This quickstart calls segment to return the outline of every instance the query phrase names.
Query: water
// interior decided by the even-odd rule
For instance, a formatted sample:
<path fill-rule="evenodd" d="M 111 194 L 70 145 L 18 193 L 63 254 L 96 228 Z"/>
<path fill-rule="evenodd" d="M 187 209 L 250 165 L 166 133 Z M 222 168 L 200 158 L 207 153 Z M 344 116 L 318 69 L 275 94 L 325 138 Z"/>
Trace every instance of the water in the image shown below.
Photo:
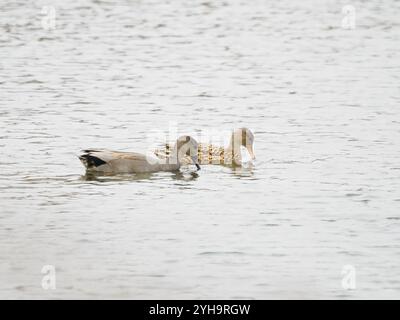
<path fill-rule="evenodd" d="M 48 28 L 41 11 L 48 1 L 1 1 L 0 9 L 0 298 L 173 298 L 255 298 L 400 298 L 400 168 L 399 164 L 400 114 L 399 101 L 400 3 L 396 1 L 351 1 L 356 10 L 356 27 L 350 31 L 342 28 L 342 7 L 348 1 L 246 1 L 242 0 L 201 2 L 189 1 L 51 1 L 56 10 L 56 29 Z M 107 177 L 85 177 L 83 168 L 76 156 L 81 148 L 96 147 L 137 151 L 145 151 L 155 128 L 166 132 L 175 124 L 180 133 L 199 134 L 205 130 L 223 130 L 246 126 L 254 130 L 256 159 L 253 167 L 235 170 L 218 166 L 204 166 L 196 176 L 191 168 L 184 168 L 181 174 L 169 173 Z M 53 265 L 56 271 L 56 290 L 44 290 L 41 285 L 44 265 Z M 346 290 L 347 270 L 355 270 L 355 290 Z"/>

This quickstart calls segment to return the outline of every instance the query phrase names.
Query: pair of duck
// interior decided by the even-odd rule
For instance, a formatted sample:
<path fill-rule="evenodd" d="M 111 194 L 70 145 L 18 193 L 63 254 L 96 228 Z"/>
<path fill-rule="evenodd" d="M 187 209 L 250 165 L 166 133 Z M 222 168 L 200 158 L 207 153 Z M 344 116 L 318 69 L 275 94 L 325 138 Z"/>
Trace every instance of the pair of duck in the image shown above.
<path fill-rule="evenodd" d="M 209 144 L 200 144 L 193 138 L 189 136 L 183 136 L 179 137 L 173 147 L 168 144 L 165 145 L 165 149 L 156 149 L 153 155 L 148 155 L 132 152 L 121 152 L 102 149 L 93 149 L 83 150 L 83 154 L 78 157 L 89 172 L 97 172 L 118 174 L 119 173 L 146 173 L 162 171 L 178 171 L 182 165 L 194 164 L 199 171 L 200 169 L 200 164 L 217 164 L 237 166 L 242 166 L 241 146 L 245 146 L 252 159 L 255 159 L 253 148 L 254 136 L 252 132 L 246 128 L 239 128 L 232 133 L 229 145 L 225 148 Z"/>

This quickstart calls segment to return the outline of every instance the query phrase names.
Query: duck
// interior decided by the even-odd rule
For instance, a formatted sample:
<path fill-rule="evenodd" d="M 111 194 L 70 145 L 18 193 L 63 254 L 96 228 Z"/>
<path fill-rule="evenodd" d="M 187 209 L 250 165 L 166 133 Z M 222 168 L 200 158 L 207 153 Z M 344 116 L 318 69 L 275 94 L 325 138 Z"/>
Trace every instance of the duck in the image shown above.
<path fill-rule="evenodd" d="M 130 173 L 149 173 L 163 171 L 177 171 L 180 169 L 182 162 L 185 157 L 190 157 L 191 163 L 196 166 L 197 170 L 200 170 L 197 154 L 198 144 L 196 140 L 189 136 L 180 136 L 177 140 L 172 150 L 166 158 L 162 159 L 151 155 L 132 152 L 122 152 L 103 149 L 91 149 L 83 150 L 83 153 L 78 157 L 88 172 L 99 172 L 111 174 Z"/>
<path fill-rule="evenodd" d="M 255 156 L 253 147 L 254 141 L 254 135 L 251 130 L 245 127 L 241 127 L 233 131 L 231 136 L 229 145 L 225 148 L 220 146 L 216 146 L 212 144 L 208 144 L 198 143 L 198 160 L 200 165 L 211 164 L 234 166 L 242 166 L 241 146 L 245 147 L 250 154 L 251 160 L 255 160 Z M 169 156 L 171 149 L 171 145 L 167 143 L 163 149 L 157 149 L 153 152 L 158 158 L 163 159 Z M 191 158 L 186 156 L 182 160 L 182 164 L 188 165 L 193 163 Z"/>

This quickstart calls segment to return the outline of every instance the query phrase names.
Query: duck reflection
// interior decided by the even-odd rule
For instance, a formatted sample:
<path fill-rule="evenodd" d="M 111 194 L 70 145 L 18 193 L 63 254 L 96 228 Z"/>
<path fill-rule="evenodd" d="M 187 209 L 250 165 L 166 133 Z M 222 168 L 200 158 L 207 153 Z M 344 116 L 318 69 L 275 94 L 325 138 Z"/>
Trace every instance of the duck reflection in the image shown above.
<path fill-rule="evenodd" d="M 146 173 L 124 174 L 117 174 L 101 173 L 87 172 L 79 178 L 83 181 L 94 182 L 104 182 L 131 181 L 147 181 L 163 179 L 162 180 L 170 179 L 180 181 L 191 181 L 196 180 L 199 176 L 199 174 L 195 172 L 188 172 L 174 171 L 176 172 L 164 173 Z"/>
<path fill-rule="evenodd" d="M 255 168 L 254 164 L 249 162 L 244 166 L 230 166 L 231 174 L 235 176 L 235 177 L 239 179 L 242 178 L 254 178 Z"/>

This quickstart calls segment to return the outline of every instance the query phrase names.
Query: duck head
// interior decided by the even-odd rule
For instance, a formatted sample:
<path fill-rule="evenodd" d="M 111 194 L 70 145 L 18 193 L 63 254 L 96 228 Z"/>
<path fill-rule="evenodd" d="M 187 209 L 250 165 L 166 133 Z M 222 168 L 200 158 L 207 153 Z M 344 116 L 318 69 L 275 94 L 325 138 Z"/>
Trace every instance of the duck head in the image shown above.
<path fill-rule="evenodd" d="M 201 169 L 199 164 L 198 155 L 198 145 L 197 141 L 193 138 L 189 136 L 185 135 L 187 136 L 183 136 L 179 137 L 176 143 L 176 147 L 178 160 L 179 163 L 183 157 L 188 156 L 190 157 L 194 165 L 196 166 L 197 170 Z"/>
<path fill-rule="evenodd" d="M 254 135 L 251 131 L 250 129 L 243 127 L 245 128 L 240 128 L 235 130 L 233 134 L 235 143 L 236 145 L 243 146 L 246 148 L 249 153 L 252 160 L 255 160 L 255 156 L 253 147 L 254 143 Z"/>

